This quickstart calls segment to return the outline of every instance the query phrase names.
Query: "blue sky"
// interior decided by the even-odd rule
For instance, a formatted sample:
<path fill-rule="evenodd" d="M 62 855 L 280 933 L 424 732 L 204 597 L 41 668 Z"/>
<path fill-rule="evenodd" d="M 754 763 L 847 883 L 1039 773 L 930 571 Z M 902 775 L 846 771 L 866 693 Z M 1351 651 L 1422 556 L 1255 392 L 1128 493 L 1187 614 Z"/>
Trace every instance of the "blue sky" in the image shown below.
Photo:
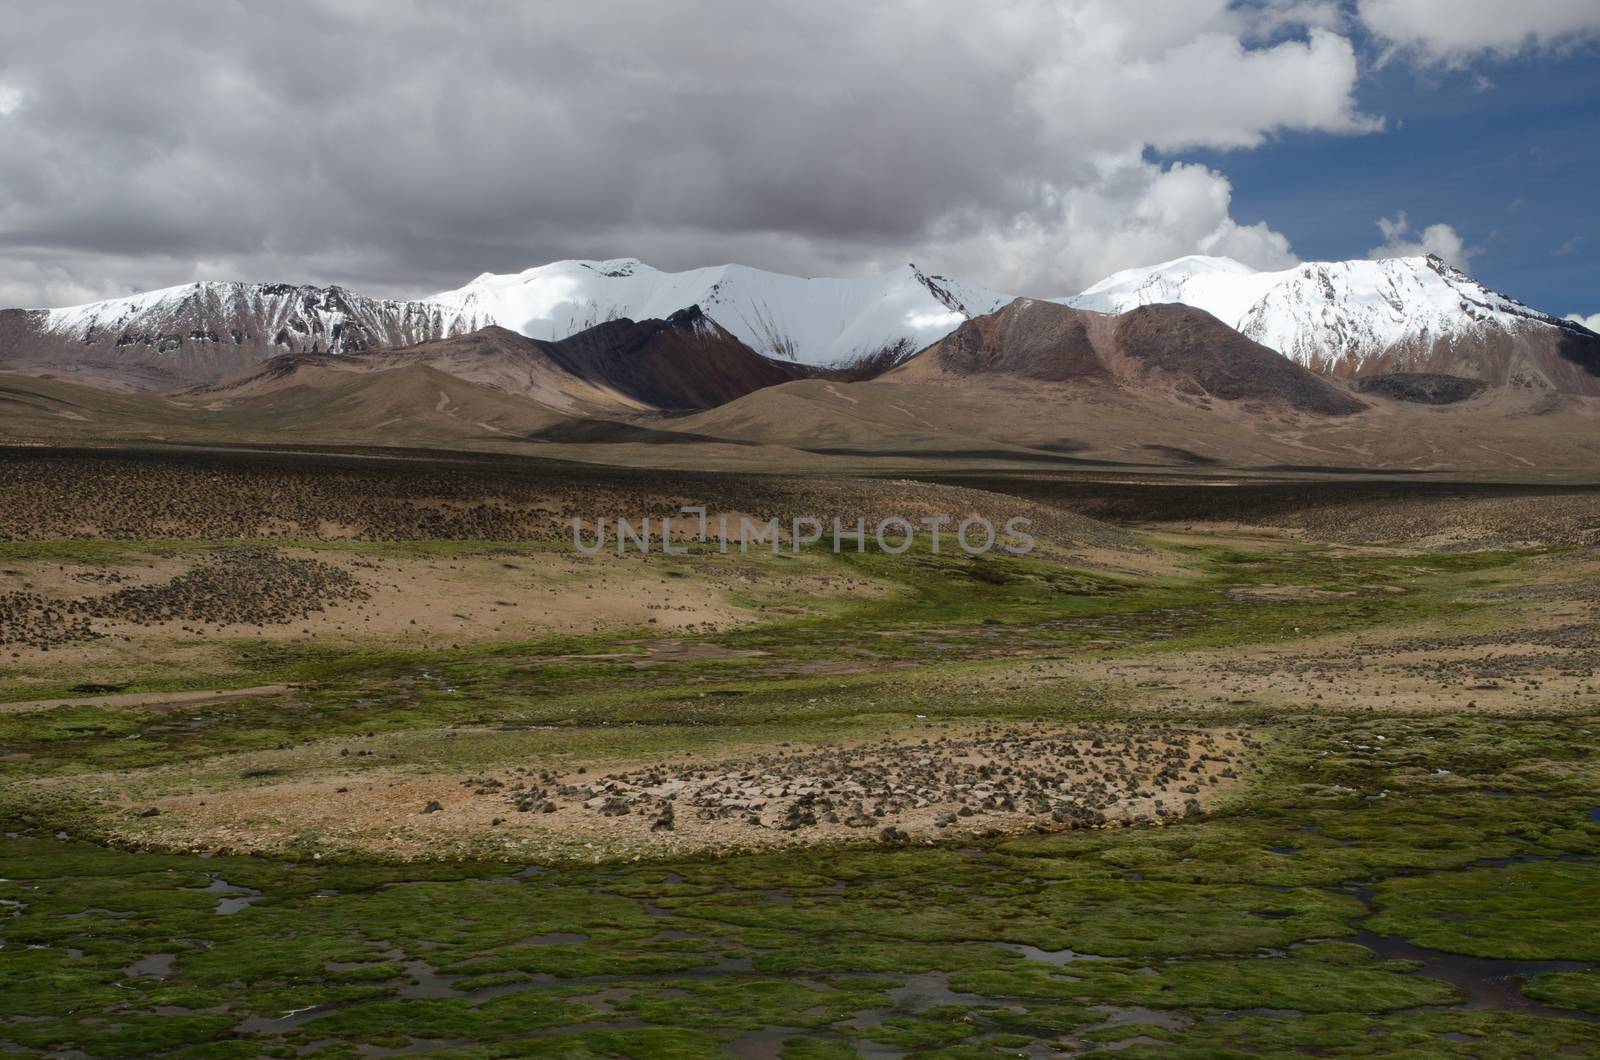
<path fill-rule="evenodd" d="M 1590 44 L 1555 53 L 1534 53 L 1510 60 L 1476 59 L 1461 69 L 1376 62 L 1376 52 L 1365 47 L 1357 97 L 1361 111 L 1386 118 L 1385 132 L 1364 135 L 1282 134 L 1255 150 L 1186 152 L 1172 157 L 1203 162 L 1226 174 L 1233 186 L 1232 214 L 1242 223 L 1264 221 L 1288 236 L 1297 254 L 1308 261 L 1362 257 L 1384 241 L 1375 220 L 1403 212 L 1416 230 L 1437 222 L 1451 225 L 1473 251 L 1469 268 L 1480 280 L 1538 308 L 1559 314 L 1600 312 L 1600 46 Z"/>

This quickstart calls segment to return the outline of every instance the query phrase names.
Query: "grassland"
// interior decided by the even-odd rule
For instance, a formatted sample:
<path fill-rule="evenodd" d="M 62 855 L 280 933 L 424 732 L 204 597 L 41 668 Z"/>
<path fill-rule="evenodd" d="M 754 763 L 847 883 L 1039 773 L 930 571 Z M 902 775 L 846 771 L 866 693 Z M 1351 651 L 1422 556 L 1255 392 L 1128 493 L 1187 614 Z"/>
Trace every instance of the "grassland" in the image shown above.
<path fill-rule="evenodd" d="M 1596 1055 L 1600 1031 L 1600 697 L 1595 688 L 1598 556 L 1591 550 L 1534 542 L 1477 551 L 1345 543 L 1240 530 L 1182 533 L 1131 533 L 1113 552 L 1016 558 L 877 554 L 635 557 L 617 583 L 716 600 L 736 621 L 573 630 L 482 625 L 402 643 L 329 613 L 275 636 L 157 627 L 137 633 L 138 652 L 18 653 L 0 683 L 0 1045 L 19 1052 L 91 1056 L 1001 1057 L 1117 1050 L 1131 1057 Z M 1204 792 L 1205 810 L 1107 829 L 975 814 L 937 836 L 759 839 L 693 850 L 659 836 L 557 835 L 509 809 L 494 827 L 469 826 L 467 780 L 583 770 L 693 770 L 703 763 L 900 740 L 907 745 L 989 725 L 1084 732 L 1228 734 L 1232 777 Z M 515 577 L 522 592 L 578 607 L 596 578 L 546 543 L 277 539 L 255 542 L 386 578 L 444 563 L 463 584 Z M 42 580 L 48 570 L 186 568 L 239 538 L 0 542 L 0 565 Z M 341 789 L 388 814 L 329 825 L 309 808 Z M 417 791 L 445 791 L 440 812 L 424 812 Z"/>

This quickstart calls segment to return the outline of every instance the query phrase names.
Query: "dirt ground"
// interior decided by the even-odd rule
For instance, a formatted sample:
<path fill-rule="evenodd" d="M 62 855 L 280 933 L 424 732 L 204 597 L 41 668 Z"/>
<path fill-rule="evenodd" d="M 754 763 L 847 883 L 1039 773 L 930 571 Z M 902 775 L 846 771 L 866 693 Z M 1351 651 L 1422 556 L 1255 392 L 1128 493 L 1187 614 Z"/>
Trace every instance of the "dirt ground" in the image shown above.
<path fill-rule="evenodd" d="M 280 782 L 261 781 L 147 799 L 126 798 L 123 816 L 139 822 L 128 833 L 195 850 L 281 850 L 299 835 L 315 834 L 323 844 L 412 858 L 477 838 L 526 854 L 582 848 L 663 856 L 700 851 L 789 846 L 848 840 L 914 841 L 984 833 L 1150 823 L 1205 811 L 1237 783 L 1254 742 L 1247 729 L 1208 730 L 1011 723 L 927 723 L 870 740 L 820 744 L 749 745 L 738 752 L 619 763 L 592 770 L 557 759 L 508 761 L 501 768 L 464 775 L 441 772 L 419 777 L 405 768 L 332 770 Z"/>
<path fill-rule="evenodd" d="M 868 579 L 793 571 L 757 562 L 709 563 L 689 577 L 665 556 L 590 557 L 556 551 L 494 550 L 456 555 L 387 556 L 364 551 L 283 547 L 269 550 L 278 556 L 348 577 L 356 592 L 334 599 L 311 597 L 248 622 L 228 621 L 229 611 L 210 598 L 178 601 L 179 618 L 143 613 L 122 617 L 83 617 L 83 627 L 59 622 L 41 634 L 37 616 L 48 611 L 71 616 L 72 604 L 86 606 L 110 592 L 138 588 L 158 593 L 209 561 L 204 551 L 170 556 L 138 555 L 112 563 L 8 560 L 0 568 L 0 599 L 33 596 L 36 603 L 19 614 L 0 611 L 0 658 L 9 658 L 19 672 L 39 667 L 94 672 L 115 667 L 118 659 L 145 660 L 166 655 L 189 666 L 202 665 L 206 645 L 241 638 L 396 648 L 432 648 L 619 628 L 647 628 L 664 632 L 713 632 L 775 613 L 735 599 L 795 600 L 847 592 L 857 599 L 870 598 L 886 590 Z M 224 551 L 222 563 L 237 563 Z"/>
<path fill-rule="evenodd" d="M 1142 706 L 1173 708 L 1312 705 L 1332 711 L 1375 710 L 1424 713 L 1482 710 L 1499 714 L 1564 710 L 1594 697 L 1600 681 L 1600 549 L 1550 554 L 1535 561 L 1533 578 L 1514 589 L 1480 594 L 1476 600 L 1500 604 L 1492 629 L 1467 632 L 1439 625 L 1370 630 L 1357 634 L 1297 640 L 1292 645 L 1168 653 L 1140 658 L 1086 658 L 1041 665 L 1043 673 L 1129 688 Z M 1242 594 L 1253 598 L 1316 599 L 1329 594 L 1293 586 L 1256 587 Z"/>

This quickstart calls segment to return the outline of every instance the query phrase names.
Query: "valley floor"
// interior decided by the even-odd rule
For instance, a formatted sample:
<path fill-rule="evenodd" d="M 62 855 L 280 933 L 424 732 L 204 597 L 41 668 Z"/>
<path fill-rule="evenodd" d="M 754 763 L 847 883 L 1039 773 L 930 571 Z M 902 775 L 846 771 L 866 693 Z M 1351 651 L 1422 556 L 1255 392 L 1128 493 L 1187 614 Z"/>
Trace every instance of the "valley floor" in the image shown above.
<path fill-rule="evenodd" d="M 1335 518 L 1307 486 L 1213 510 L 1169 483 L 807 484 L 798 498 L 763 481 L 720 480 L 726 510 L 783 511 L 796 504 L 1039 505 L 1058 514 L 1031 556 L 830 551 L 579 557 L 533 514 L 560 510 L 561 481 L 439 497 L 342 464 L 273 482 L 260 510 L 294 514 L 340 475 L 338 520 L 247 524 L 256 471 L 154 460 L 168 496 L 185 496 L 191 476 L 237 476 L 229 504 L 160 507 L 157 493 L 93 498 L 65 525 L 82 468 L 26 477 L 28 515 L 9 517 L 0 558 L 0 1049 L 63 1056 L 999 1057 L 1117 1051 L 1129 1056 L 1600 1056 L 1600 554 L 1592 537 L 1600 495 L 1572 489 L 1548 507 L 1508 486 L 1432 498 L 1345 489 Z M 708 486 L 672 481 L 610 483 L 585 472 L 586 502 L 646 506 Z"/>

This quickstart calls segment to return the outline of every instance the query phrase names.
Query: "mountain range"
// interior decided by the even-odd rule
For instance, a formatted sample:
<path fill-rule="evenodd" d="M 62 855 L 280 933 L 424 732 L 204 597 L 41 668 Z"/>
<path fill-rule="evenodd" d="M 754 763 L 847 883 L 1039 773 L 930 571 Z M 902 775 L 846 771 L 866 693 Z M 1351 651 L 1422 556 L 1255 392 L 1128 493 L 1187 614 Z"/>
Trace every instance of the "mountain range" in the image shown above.
<path fill-rule="evenodd" d="M 1374 469 L 1516 468 L 1519 473 L 1587 474 L 1600 465 L 1600 336 L 1491 291 L 1435 258 L 1313 264 L 1266 274 L 1220 258 L 1189 258 L 1113 276 L 1079 295 L 1057 300 L 1010 298 L 906 268 L 866 280 L 802 280 L 735 266 L 666 274 L 635 261 L 565 262 L 509 276 L 484 276 L 461 289 L 418 301 L 373 300 L 337 288 L 201 283 L 73 308 L 0 312 L 0 439 L 46 443 L 124 440 L 346 444 L 543 451 L 578 460 L 685 461 L 785 467 L 812 460 L 995 460 L 1025 464 L 1304 466 Z"/>
<path fill-rule="evenodd" d="M 171 390 L 220 380 L 281 353 L 338 354 L 405 347 L 498 326 L 528 338 L 555 342 L 611 321 L 665 320 L 692 307 L 720 333 L 771 360 L 863 379 L 889 369 L 964 325 L 1013 301 L 1014 297 L 906 267 L 861 279 L 805 279 L 734 265 L 665 273 L 631 258 L 602 261 L 563 261 L 513 274 L 484 274 L 461 288 L 411 301 L 368 298 L 339 288 L 207 281 L 64 309 L 0 311 L 0 371 L 43 373 L 131 389 Z M 1431 256 L 1303 264 L 1278 272 L 1260 272 L 1229 259 L 1192 256 L 1111 276 L 1078 294 L 1053 300 L 1072 308 L 1114 314 L 1151 304 L 1178 303 L 1206 311 L 1247 337 L 1317 372 L 1344 377 L 1407 373 L 1443 374 L 1515 388 L 1600 396 L 1600 338 L 1576 322 L 1536 311 Z"/>
<path fill-rule="evenodd" d="M 1117 314 L 1147 304 L 1177 302 L 1203 309 L 1247 336 L 1312 369 L 1349 378 L 1394 372 L 1447 374 L 1481 380 L 1488 384 L 1600 396 L 1600 338 L 1576 322 L 1542 313 L 1489 288 L 1435 256 L 1302 264 L 1283 271 L 1258 271 L 1226 258 L 1191 256 L 1151 267 L 1118 272 L 1063 303 L 1079 308 Z"/>
<path fill-rule="evenodd" d="M 129 389 L 173 389 L 222 378 L 281 353 L 345 352 L 406 346 L 452 334 L 445 309 L 425 301 L 398 301 L 363 297 L 340 288 L 211 281 L 204 281 L 64 309 L 0 310 L 0 370 L 56 374 Z"/>

